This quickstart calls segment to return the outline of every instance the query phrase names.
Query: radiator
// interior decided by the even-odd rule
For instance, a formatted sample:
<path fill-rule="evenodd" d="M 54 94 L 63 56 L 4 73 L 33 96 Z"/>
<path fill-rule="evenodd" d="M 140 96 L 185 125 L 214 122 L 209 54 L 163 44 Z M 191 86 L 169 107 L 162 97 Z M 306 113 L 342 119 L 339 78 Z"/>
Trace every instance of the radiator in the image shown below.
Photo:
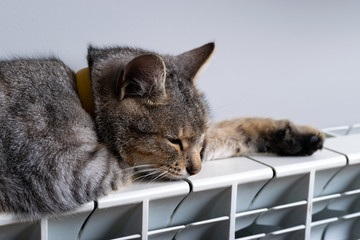
<path fill-rule="evenodd" d="M 40 239 L 45 240 L 62 239 L 109 239 L 126 240 L 130 239 L 143 240 L 196 240 L 201 239 L 210 240 L 233 239 L 243 240 L 258 239 L 323 239 L 327 240 L 360 239 L 360 125 L 324 129 L 327 139 L 324 149 L 309 157 L 247 156 L 211 161 L 204 165 L 200 173 L 184 181 L 162 182 L 147 182 L 141 181 L 121 191 L 113 193 L 64 216 L 32 222 L 25 222 L 11 215 L 5 214 L 0 215 L 0 239 Z"/>

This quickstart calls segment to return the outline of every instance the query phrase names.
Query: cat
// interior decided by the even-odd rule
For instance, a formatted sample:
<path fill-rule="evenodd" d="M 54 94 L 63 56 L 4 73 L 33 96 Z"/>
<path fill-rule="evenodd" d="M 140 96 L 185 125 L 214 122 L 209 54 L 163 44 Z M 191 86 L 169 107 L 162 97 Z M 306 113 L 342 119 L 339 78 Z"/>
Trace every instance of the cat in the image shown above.
<path fill-rule="evenodd" d="M 9 212 L 34 219 L 61 214 L 75 209 L 84 204 L 130 184 L 133 180 L 135 172 L 166 179 L 181 179 L 198 173 L 201 169 L 202 162 L 212 159 L 261 152 L 267 152 L 282 155 L 309 155 L 322 147 L 325 137 L 321 132 L 314 128 L 295 125 L 289 121 L 260 118 L 248 118 L 227 120 L 216 123 L 209 123 L 209 107 L 203 94 L 195 86 L 196 75 L 212 54 L 215 47 L 213 42 L 178 55 L 160 55 L 154 52 L 138 48 L 118 47 L 100 48 L 89 46 L 87 59 L 92 89 L 94 109 L 94 117 L 85 111 L 79 98 L 75 72 L 57 58 L 17 59 L 0 61 L 0 212 Z"/>

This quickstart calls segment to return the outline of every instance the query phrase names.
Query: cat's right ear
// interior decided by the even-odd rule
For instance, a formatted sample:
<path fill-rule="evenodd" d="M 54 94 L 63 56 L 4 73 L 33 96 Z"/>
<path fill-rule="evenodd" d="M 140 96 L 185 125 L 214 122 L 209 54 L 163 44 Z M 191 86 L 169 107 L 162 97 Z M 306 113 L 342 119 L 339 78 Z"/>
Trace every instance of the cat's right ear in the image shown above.
<path fill-rule="evenodd" d="M 153 54 L 147 54 L 136 57 L 128 63 L 124 70 L 121 71 L 118 77 L 116 86 L 116 90 L 120 100 L 124 99 L 126 97 L 141 97 L 149 103 L 163 103 L 166 99 L 165 85 L 166 73 L 166 68 L 165 64 L 163 60 L 160 56 Z"/>

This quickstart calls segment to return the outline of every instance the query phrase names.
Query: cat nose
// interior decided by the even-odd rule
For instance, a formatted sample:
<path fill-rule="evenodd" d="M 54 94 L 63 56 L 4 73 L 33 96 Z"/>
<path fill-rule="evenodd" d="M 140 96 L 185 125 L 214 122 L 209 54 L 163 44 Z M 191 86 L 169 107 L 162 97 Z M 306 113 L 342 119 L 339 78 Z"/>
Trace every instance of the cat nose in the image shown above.
<path fill-rule="evenodd" d="M 194 175 L 200 172 L 200 169 L 192 166 L 190 166 L 186 168 L 186 172 L 187 171 L 189 175 Z"/>
<path fill-rule="evenodd" d="M 201 168 L 201 162 L 200 153 L 197 151 L 196 151 L 189 149 L 186 153 L 185 158 L 187 163 L 186 170 L 189 175 L 194 175 L 200 172 Z"/>

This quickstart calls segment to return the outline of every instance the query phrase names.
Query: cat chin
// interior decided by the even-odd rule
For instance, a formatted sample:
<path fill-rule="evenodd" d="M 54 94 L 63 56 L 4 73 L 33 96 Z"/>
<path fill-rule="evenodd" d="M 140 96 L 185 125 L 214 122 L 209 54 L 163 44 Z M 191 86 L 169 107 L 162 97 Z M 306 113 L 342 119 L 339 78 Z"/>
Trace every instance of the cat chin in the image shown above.
<path fill-rule="evenodd" d="M 186 175 L 188 176 L 168 176 L 167 179 L 170 180 L 182 180 L 187 178 L 191 175 Z"/>
<path fill-rule="evenodd" d="M 180 180 L 188 178 L 191 175 L 187 173 L 185 169 L 184 171 L 185 172 L 179 175 L 178 174 L 174 175 L 176 174 L 167 174 L 166 177 L 167 179 L 172 180 Z"/>

